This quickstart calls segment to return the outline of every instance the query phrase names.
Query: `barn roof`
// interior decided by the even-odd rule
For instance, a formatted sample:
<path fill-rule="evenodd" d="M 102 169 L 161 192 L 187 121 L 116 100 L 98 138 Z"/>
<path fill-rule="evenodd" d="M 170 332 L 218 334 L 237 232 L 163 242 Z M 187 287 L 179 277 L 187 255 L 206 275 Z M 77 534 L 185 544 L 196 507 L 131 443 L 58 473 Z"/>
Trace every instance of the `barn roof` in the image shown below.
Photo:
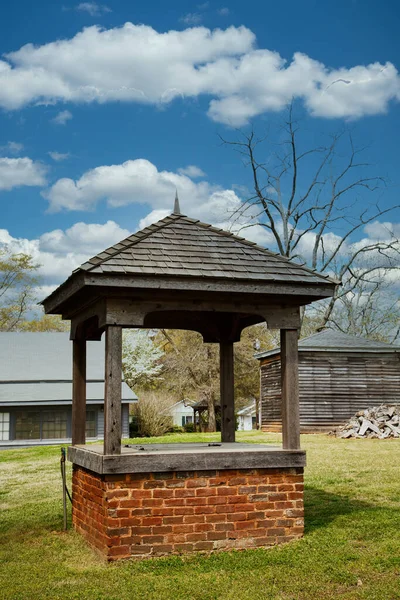
<path fill-rule="evenodd" d="M 23 403 L 72 403 L 72 360 L 71 343 L 67 332 L 0 332 L 0 405 L 9 405 Z M 105 358 L 104 341 L 87 342 L 87 396 L 89 401 L 104 402 L 104 362 Z M 126 383 L 122 381 L 122 395 L 123 401 L 133 401 L 137 398 Z"/>
<path fill-rule="evenodd" d="M 325 329 L 320 332 L 300 340 L 298 345 L 299 351 L 359 352 L 400 352 L 400 346 L 385 343 L 364 338 L 364 337 L 350 335 L 331 329 Z M 280 353 L 280 348 L 278 347 L 268 351 L 255 354 L 256 359 L 261 359 Z"/>

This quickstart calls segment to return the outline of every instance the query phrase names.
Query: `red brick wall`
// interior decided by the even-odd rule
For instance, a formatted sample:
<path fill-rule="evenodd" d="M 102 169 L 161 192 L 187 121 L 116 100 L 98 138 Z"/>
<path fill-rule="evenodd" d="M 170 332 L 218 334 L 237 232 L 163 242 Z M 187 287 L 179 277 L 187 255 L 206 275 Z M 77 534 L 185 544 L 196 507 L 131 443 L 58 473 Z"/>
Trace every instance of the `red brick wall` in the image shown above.
<path fill-rule="evenodd" d="M 303 533 L 303 469 L 263 469 L 108 475 L 99 475 L 74 465 L 73 474 L 73 525 L 82 535 L 109 560 L 132 557 L 141 558 L 176 553 L 268 546 L 301 537 Z"/>

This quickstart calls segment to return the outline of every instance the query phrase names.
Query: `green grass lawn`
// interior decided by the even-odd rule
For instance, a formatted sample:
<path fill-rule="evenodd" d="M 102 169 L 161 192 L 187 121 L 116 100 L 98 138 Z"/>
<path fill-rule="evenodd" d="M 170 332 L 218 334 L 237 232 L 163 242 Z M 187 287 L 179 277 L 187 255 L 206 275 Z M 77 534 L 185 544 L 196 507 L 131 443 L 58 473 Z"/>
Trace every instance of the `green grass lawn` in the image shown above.
<path fill-rule="evenodd" d="M 0 599 L 5 600 L 55 600 L 59 599 L 100 600 L 158 600 L 267 599 L 286 600 L 344 598 L 392 600 L 400 598 L 400 440 L 343 440 L 321 435 L 302 436 L 302 445 L 307 451 L 308 465 L 305 472 L 305 511 L 306 531 L 303 540 L 274 548 L 225 553 L 122 562 L 110 565 L 103 562 L 74 531 L 62 532 L 61 480 L 59 463 L 60 451 L 59 446 L 0 451 Z M 141 444 L 156 441 L 206 441 L 219 439 L 217 434 L 178 434 L 150 440 L 132 440 Z M 279 436 L 253 432 L 237 434 L 238 441 L 278 443 Z"/>

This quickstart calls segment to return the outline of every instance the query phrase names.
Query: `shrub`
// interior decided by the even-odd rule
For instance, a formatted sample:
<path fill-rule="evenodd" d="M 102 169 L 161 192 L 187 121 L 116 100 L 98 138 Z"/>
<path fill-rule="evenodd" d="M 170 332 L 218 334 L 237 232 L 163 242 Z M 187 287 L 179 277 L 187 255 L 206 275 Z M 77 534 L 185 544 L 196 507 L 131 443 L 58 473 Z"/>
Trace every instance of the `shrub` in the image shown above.
<path fill-rule="evenodd" d="M 184 432 L 184 428 L 180 426 L 174 425 L 168 429 L 168 433 L 182 433 Z"/>
<path fill-rule="evenodd" d="M 172 426 L 172 418 L 169 413 L 170 408 L 175 401 L 164 394 L 152 392 L 142 392 L 134 409 L 137 418 L 139 435 L 146 437 L 160 436 L 165 434 Z"/>
<path fill-rule="evenodd" d="M 129 437 L 132 438 L 137 437 L 139 433 L 139 429 L 138 420 L 136 415 L 133 415 L 129 424 Z"/>
<path fill-rule="evenodd" d="M 186 423 L 183 429 L 184 429 L 185 433 L 193 433 L 195 431 L 194 427 L 194 423 L 192 423 L 188 422 L 190 423 Z"/>

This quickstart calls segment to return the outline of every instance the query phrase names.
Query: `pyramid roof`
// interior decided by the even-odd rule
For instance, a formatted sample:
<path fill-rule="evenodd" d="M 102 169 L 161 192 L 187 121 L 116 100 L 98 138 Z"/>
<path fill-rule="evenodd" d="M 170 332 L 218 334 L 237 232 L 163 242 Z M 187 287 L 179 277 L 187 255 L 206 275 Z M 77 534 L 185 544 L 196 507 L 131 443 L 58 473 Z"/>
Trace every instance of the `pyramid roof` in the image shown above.
<path fill-rule="evenodd" d="M 81 265 L 75 272 L 84 271 L 99 274 L 113 274 L 181 276 L 208 278 L 273 281 L 285 281 L 316 284 L 331 281 L 326 277 L 240 237 L 183 215 L 174 214 L 130 236 L 100 253 Z"/>
<path fill-rule="evenodd" d="M 337 282 L 243 238 L 181 214 L 175 213 L 133 234 L 96 255 L 74 270 L 71 276 L 43 301 L 46 312 L 65 314 L 65 303 L 74 297 L 77 308 L 90 299 L 81 295 L 97 286 L 112 288 L 151 288 L 161 290 L 201 291 L 209 293 L 226 292 L 238 292 L 292 296 L 292 303 L 296 304 L 296 295 L 300 294 L 302 299 L 298 304 L 305 304 L 314 300 L 331 296 Z"/>

